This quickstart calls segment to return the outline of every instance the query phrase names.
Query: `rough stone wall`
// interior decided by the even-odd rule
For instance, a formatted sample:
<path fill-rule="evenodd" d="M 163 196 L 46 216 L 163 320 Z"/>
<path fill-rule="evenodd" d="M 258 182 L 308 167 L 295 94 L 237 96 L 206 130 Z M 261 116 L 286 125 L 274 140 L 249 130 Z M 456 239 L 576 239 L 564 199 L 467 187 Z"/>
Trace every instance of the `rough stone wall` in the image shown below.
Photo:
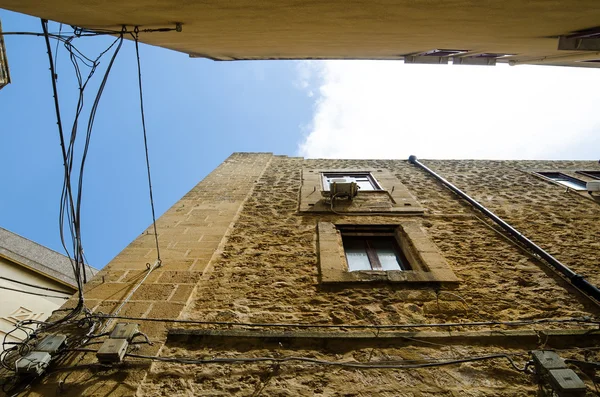
<path fill-rule="evenodd" d="M 151 274 L 120 314 L 130 316 L 242 323 L 287 323 L 337 325 L 378 325 L 486 321 L 536 320 L 598 315 L 599 310 L 545 266 L 492 227 L 482 216 L 421 170 L 405 161 L 309 160 L 264 154 L 234 154 L 160 218 L 158 225 L 163 266 Z M 46 376 L 30 395 L 257 396 L 262 395 L 375 396 L 506 396 L 535 395 L 537 386 L 532 377 L 513 370 L 505 358 L 436 368 L 406 369 L 353 369 L 296 363 L 274 365 L 265 363 L 188 365 L 173 363 L 153 363 L 128 358 L 122 367 L 69 370 Z M 356 330 L 349 328 L 323 329 L 313 335 L 301 327 L 277 329 L 302 340 L 296 343 L 268 339 L 272 328 L 208 324 L 178 325 L 140 321 L 141 328 L 156 344 L 142 346 L 137 353 L 173 358 L 252 357 L 305 357 L 331 361 L 408 363 L 507 353 L 521 366 L 528 358 L 528 350 L 548 346 L 566 346 L 549 337 L 552 332 L 575 332 L 586 325 L 574 324 L 433 328 L 392 336 L 389 331 L 361 330 L 372 336 L 358 340 Z M 434 161 L 426 163 L 503 217 L 577 271 L 597 278 L 594 252 L 598 252 L 598 204 L 516 169 L 520 167 L 579 167 L 579 163 L 466 162 Z M 317 222 L 393 223 L 397 216 L 417 223 L 447 261 L 460 281 L 457 286 L 380 284 L 328 286 L 319 283 L 317 244 Z M 379 168 L 390 170 L 411 192 L 426 212 L 422 215 L 350 215 L 302 213 L 298 211 L 303 167 L 318 169 Z M 151 227 L 98 274 L 86 288 L 87 305 L 93 310 L 110 314 L 145 272 L 146 264 L 156 257 Z M 232 330 L 257 332 L 253 339 L 221 334 L 221 339 L 197 336 L 184 340 L 165 334 L 171 327 L 214 331 L 215 335 Z M 92 354 L 75 354 L 64 365 L 82 365 L 96 362 Z M 338 337 L 333 343 L 334 332 L 348 333 L 348 339 Z M 575 358 L 583 358 L 579 352 L 564 352 Z M 595 169 L 590 162 L 580 168 Z M 578 342 L 591 340 L 589 335 Z"/>
<path fill-rule="evenodd" d="M 574 271 L 585 275 L 594 285 L 600 285 L 600 233 L 598 220 L 600 216 L 600 206 L 596 202 L 573 191 L 567 192 L 565 188 L 548 182 L 526 171 L 531 169 L 564 171 L 569 170 L 600 170 L 598 162 L 568 161 L 443 161 L 426 161 L 429 166 L 511 224 Z"/>
<path fill-rule="evenodd" d="M 315 238 L 317 220 L 341 220 L 374 223 L 394 222 L 390 216 L 359 217 L 331 215 L 316 216 L 296 213 L 302 160 L 276 157 L 248 200 L 208 281 L 198 286 L 199 298 L 195 300 L 186 313 L 189 318 L 256 322 L 330 322 L 379 324 L 403 322 L 432 322 L 452 320 L 509 320 L 563 316 L 576 316 L 593 312 L 593 308 L 539 263 L 476 217 L 481 216 L 423 172 L 405 162 L 315 161 L 306 161 L 311 166 L 339 168 L 369 166 L 392 168 L 427 210 L 428 215 L 402 218 L 418 221 L 428 236 L 434 241 L 461 281 L 458 288 L 450 293 L 436 293 L 433 288 L 393 288 L 386 286 L 351 288 L 331 291 L 319 286 Z"/>
<path fill-rule="evenodd" d="M 598 314 L 598 309 L 542 264 L 489 225 L 479 214 L 421 170 L 403 161 L 305 160 L 298 158 L 274 157 L 246 203 L 210 273 L 197 286 L 196 293 L 181 317 L 195 320 L 258 323 L 379 324 L 499 321 L 573 317 Z M 438 289 L 434 286 L 351 285 L 339 289 L 319 285 L 316 245 L 316 221 L 354 221 L 362 223 L 394 223 L 391 216 L 349 216 L 297 213 L 302 167 L 319 168 L 389 168 L 411 191 L 425 210 L 424 216 L 400 216 L 416 221 L 437 246 L 461 281 L 456 289 Z M 169 363 L 156 364 L 139 391 L 145 395 L 318 395 L 331 396 L 388 395 L 393 396 L 466 395 L 534 395 L 537 388 L 531 377 L 512 371 L 506 362 L 494 361 L 434 369 L 362 371 L 301 365 L 270 366 L 254 364 L 243 366 L 187 366 Z M 522 163 L 492 162 L 439 162 L 426 162 L 517 227 L 579 272 L 595 275 L 593 251 L 598 251 L 598 225 L 592 222 L 600 208 L 593 201 L 563 193 L 563 189 L 515 169 Z M 261 342 L 247 345 L 232 338 L 228 344 L 168 342 L 162 354 L 166 356 L 205 357 L 306 356 L 331 360 L 380 360 L 449 358 L 503 352 L 522 353 L 537 346 L 472 345 L 457 343 L 437 346 L 418 341 L 404 349 L 396 346 L 355 348 L 350 340 L 342 349 L 325 349 L 317 345 L 293 349 L 275 345 L 268 347 Z M 549 324 L 542 327 L 564 329 L 575 326 Z M 529 325 L 523 325 L 522 330 L 537 329 Z M 556 163 L 543 163 L 544 167 L 553 167 Z M 493 327 L 501 333 L 506 327 Z"/>
<path fill-rule="evenodd" d="M 221 243 L 235 221 L 243 202 L 251 192 L 255 183 L 271 159 L 271 154 L 236 153 L 231 156 L 157 220 L 162 266 L 152 272 L 121 310 L 119 315 L 148 318 L 177 318 L 214 258 L 218 257 Z M 112 314 L 121 302 L 147 272 L 147 264 L 153 264 L 157 256 L 153 227 L 150 226 L 103 269 L 85 287 L 86 306 L 94 312 Z M 58 372 L 44 378 L 32 391 L 30 395 L 93 396 L 116 395 L 133 395 L 144 377 L 150 362 L 144 361 L 118 371 L 110 369 L 78 369 Z M 135 349 L 137 354 L 155 355 L 160 351 L 166 339 L 167 324 L 158 322 L 140 322 L 140 329 L 155 341 L 154 345 L 138 345 Z M 86 365 L 98 362 L 93 354 L 72 354 L 61 366 Z M 72 307 L 77 303 L 73 298 L 62 308 Z M 94 344 L 88 347 L 98 348 L 100 344 Z"/>

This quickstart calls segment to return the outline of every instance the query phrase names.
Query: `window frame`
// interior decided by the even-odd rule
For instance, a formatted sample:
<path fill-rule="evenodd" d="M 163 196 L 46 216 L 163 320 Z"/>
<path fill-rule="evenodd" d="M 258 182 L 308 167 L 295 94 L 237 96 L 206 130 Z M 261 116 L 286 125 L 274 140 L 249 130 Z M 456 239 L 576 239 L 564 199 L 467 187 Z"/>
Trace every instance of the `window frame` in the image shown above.
<path fill-rule="evenodd" d="M 350 269 L 350 262 L 348 258 L 347 244 L 348 240 L 362 240 L 365 244 L 365 253 L 372 271 L 391 271 L 384 269 L 376 247 L 371 246 L 368 242 L 372 241 L 383 240 L 391 242 L 391 247 L 396 257 L 396 262 L 398 266 L 398 271 L 404 271 L 413 270 L 409 260 L 405 254 L 398 241 L 393 226 L 382 230 L 377 230 L 370 227 L 355 227 L 349 228 L 341 226 L 337 228 L 341 232 L 342 245 L 348 267 L 348 271 L 363 271 Z"/>
<path fill-rule="evenodd" d="M 369 224 L 318 222 L 317 227 L 317 242 L 319 273 L 319 279 L 321 284 L 334 284 L 374 282 L 401 283 L 445 283 L 454 284 L 460 282 L 447 262 L 442 256 L 435 245 L 425 234 L 416 221 L 402 220 L 392 224 L 376 225 Z M 378 230 L 393 230 L 393 235 L 411 267 L 411 270 L 362 270 L 350 271 L 348 265 L 342 239 L 342 230 L 348 230 L 352 228 Z"/>
<path fill-rule="evenodd" d="M 559 171 L 536 171 L 537 174 L 541 176 L 545 179 L 553 182 L 554 183 L 575 191 L 586 191 L 586 182 L 577 178 L 571 176 Z M 576 185 L 579 185 L 579 188 L 574 187 L 566 184 L 558 179 L 562 179 L 568 181 Z"/>
<path fill-rule="evenodd" d="M 341 178 L 347 177 L 354 178 L 359 177 L 364 177 L 368 180 L 372 187 L 372 189 L 358 189 L 362 192 L 369 191 L 378 191 L 383 190 L 381 186 L 371 172 L 365 171 L 362 172 L 352 171 L 345 172 L 341 171 L 337 171 L 335 172 L 322 172 L 321 175 L 322 187 L 322 191 L 330 191 L 331 183 L 327 183 L 326 179 L 338 176 Z"/>
<path fill-rule="evenodd" d="M 575 171 L 576 173 L 587 177 L 596 180 L 600 180 L 600 170 L 588 170 L 586 171 Z"/>

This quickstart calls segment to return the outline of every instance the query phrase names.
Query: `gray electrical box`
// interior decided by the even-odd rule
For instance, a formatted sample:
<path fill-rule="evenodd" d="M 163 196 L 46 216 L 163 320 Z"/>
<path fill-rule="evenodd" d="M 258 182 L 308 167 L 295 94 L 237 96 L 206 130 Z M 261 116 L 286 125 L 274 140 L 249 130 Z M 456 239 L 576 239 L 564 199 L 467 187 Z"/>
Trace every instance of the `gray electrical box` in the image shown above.
<path fill-rule="evenodd" d="M 539 351 L 532 351 L 532 357 L 537 370 L 538 368 L 538 373 L 544 373 L 550 370 L 555 369 L 562 369 L 567 368 L 565 364 L 558 354 L 553 351 L 547 350 L 543 350 Z"/>
<path fill-rule="evenodd" d="M 34 351 L 21 358 L 16 362 L 16 372 L 21 374 L 25 374 L 40 375 L 44 372 L 46 368 L 51 362 L 51 357 L 49 353 L 43 352 Z"/>
<path fill-rule="evenodd" d="M 565 368 L 563 369 L 554 369 L 549 371 L 550 380 L 554 388 L 558 393 L 560 397 L 583 396 L 586 392 L 586 385 L 573 370 Z"/>
<path fill-rule="evenodd" d="M 106 339 L 96 354 L 96 356 L 99 361 L 103 363 L 114 363 L 121 362 L 126 352 L 129 342 L 125 339 Z"/>
<path fill-rule="evenodd" d="M 138 333 L 138 325 L 133 323 L 117 323 L 110 335 L 110 338 L 115 339 L 125 339 L 129 341 L 134 337 L 134 335 Z"/>
<path fill-rule="evenodd" d="M 51 353 L 56 353 L 59 349 L 65 345 L 67 337 L 64 335 L 49 335 L 45 337 L 36 345 L 35 350 L 36 351 Z"/>

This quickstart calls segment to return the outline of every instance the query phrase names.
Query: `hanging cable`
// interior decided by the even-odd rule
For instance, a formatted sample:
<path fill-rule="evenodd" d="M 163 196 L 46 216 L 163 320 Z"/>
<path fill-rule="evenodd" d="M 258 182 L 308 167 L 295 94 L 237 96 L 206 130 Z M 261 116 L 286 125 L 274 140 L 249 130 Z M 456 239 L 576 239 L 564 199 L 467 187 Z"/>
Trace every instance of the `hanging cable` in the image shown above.
<path fill-rule="evenodd" d="M 412 364 L 404 364 L 368 362 L 346 362 L 322 360 L 308 357 L 252 357 L 200 359 L 177 357 L 164 357 L 141 355 L 128 353 L 124 356 L 141 359 L 146 359 L 154 361 L 171 362 L 183 364 L 234 364 L 257 363 L 265 362 L 272 363 L 278 363 L 297 362 L 320 365 L 360 369 L 413 369 L 444 366 L 451 365 L 488 360 L 501 359 L 507 359 L 513 368 L 518 371 L 523 372 L 525 370 L 517 366 L 510 354 L 504 353 L 473 357 L 468 357 L 460 359 Z M 528 353 L 519 353 L 514 355 L 528 355 Z"/>
<path fill-rule="evenodd" d="M 89 316 L 101 319 L 121 319 L 137 321 L 156 322 L 187 324 L 257 327 L 294 328 L 327 328 L 368 329 L 399 329 L 422 328 L 466 327 L 487 326 L 495 325 L 514 326 L 518 326 L 549 323 L 549 324 L 572 323 L 595 325 L 599 325 L 600 321 L 587 317 L 556 319 L 522 320 L 512 321 L 489 321 L 454 323 L 418 323 L 377 325 L 369 324 L 362 325 L 358 324 L 317 324 L 285 323 L 244 323 L 217 321 L 188 320 L 182 319 L 156 318 L 151 318 L 111 315 L 98 314 L 94 313 Z"/>
<path fill-rule="evenodd" d="M 70 297 L 58 296 L 54 295 L 50 295 L 39 293 L 21 290 L 3 286 L 0 286 L 0 289 L 8 290 L 20 293 L 38 296 L 52 298 L 62 299 L 66 300 L 70 299 Z"/>
<path fill-rule="evenodd" d="M 1 276 L 0 275 L 0 280 L 4 280 L 15 283 L 23 285 L 30 287 L 44 290 L 48 291 L 62 293 L 71 295 L 72 293 L 71 292 L 67 292 L 62 290 L 54 289 L 46 287 L 39 286 L 32 284 L 9 278 Z"/>
<path fill-rule="evenodd" d="M 78 238 L 78 250 L 77 254 L 82 264 L 83 282 L 87 283 L 87 275 L 83 260 L 83 248 L 81 244 L 81 232 L 80 228 L 81 224 L 80 219 L 83 186 L 84 168 L 87 157 L 94 123 L 97 110 L 107 81 L 115 60 L 121 48 L 123 41 L 123 35 L 121 35 L 118 40 L 118 44 L 111 58 L 106 70 L 90 112 L 86 134 L 86 138 L 80 166 L 77 197 L 76 206 L 76 216 L 78 220 L 76 227 L 79 229 L 75 231 Z M 102 56 L 106 51 L 99 55 Z"/>
<path fill-rule="evenodd" d="M 65 169 L 65 192 L 72 208 L 73 204 L 73 200 L 71 192 L 70 175 L 68 168 L 68 159 L 63 130 L 59 103 L 55 77 L 55 72 L 48 32 L 48 21 L 44 19 L 41 19 L 41 23 L 44 34 L 49 62 L 50 68 L 54 102 L 60 141 L 63 158 L 63 165 Z M 83 304 L 83 289 L 76 271 L 75 274 L 78 286 L 78 292 L 79 300 L 77 309 L 80 309 Z M 71 261 L 75 270 L 77 267 L 77 263 L 73 263 L 72 259 Z"/>
<path fill-rule="evenodd" d="M 115 310 L 113 315 L 106 317 L 108 320 L 100 330 L 101 333 L 105 331 L 114 321 L 118 314 L 125 304 L 129 301 L 132 296 L 137 290 L 145 281 L 148 277 L 156 268 L 160 267 L 161 262 L 157 259 L 153 265 L 147 264 L 147 271 L 144 277 L 132 288 L 128 294 L 122 301 L 118 307 Z M 90 317 L 94 317 L 93 315 Z"/>
<path fill-rule="evenodd" d="M 54 55 L 54 61 L 55 75 L 55 79 L 59 78 L 58 77 L 58 54 L 59 44 L 59 40 L 57 40 Z M 61 22 L 59 28 L 58 36 L 60 36 L 62 35 L 62 31 L 63 25 Z"/>
<path fill-rule="evenodd" d="M 161 261 L 158 237 L 156 225 L 155 211 L 153 197 L 149 157 L 146 128 L 143 101 L 142 78 L 139 49 L 139 41 L 138 37 L 139 29 L 136 25 L 134 32 L 134 37 L 136 53 L 138 74 L 138 79 L 140 103 L 141 119 L 143 132 L 145 153 L 150 200 L 153 224 L 157 254 L 157 259 L 159 263 L 159 267 Z"/>

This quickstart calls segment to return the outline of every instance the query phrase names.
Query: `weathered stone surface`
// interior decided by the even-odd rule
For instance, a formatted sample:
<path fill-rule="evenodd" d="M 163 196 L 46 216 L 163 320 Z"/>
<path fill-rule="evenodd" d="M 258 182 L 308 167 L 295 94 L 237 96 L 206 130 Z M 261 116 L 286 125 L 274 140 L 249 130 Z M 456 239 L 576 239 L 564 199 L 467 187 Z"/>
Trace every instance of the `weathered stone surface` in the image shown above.
<path fill-rule="evenodd" d="M 287 323 L 337 325 L 379 325 L 552 319 L 599 315 L 598 308 L 540 262 L 486 222 L 481 214 L 418 168 L 405 161 L 375 160 L 308 160 L 263 154 L 235 154 L 177 203 L 158 221 L 160 242 L 165 245 L 165 262 L 122 310 L 130 316 L 241 323 Z M 123 388 L 110 388 L 117 375 L 106 375 L 106 389 L 118 395 L 292 396 L 516 396 L 535 395 L 537 386 L 533 377 L 514 371 L 505 358 L 436 368 L 363 370 L 292 363 L 277 365 L 257 363 L 235 365 L 155 363 L 144 379 L 126 364 Z M 599 284 L 600 206 L 592 200 L 538 178 L 522 169 L 600 169 L 594 162 L 425 161 L 432 168 L 497 213 L 568 266 Z M 308 346 L 253 345 L 230 338 L 215 344 L 197 346 L 183 342 L 165 342 L 169 323 L 141 322 L 141 327 L 162 349 L 149 352 L 167 357 L 209 358 L 220 357 L 298 356 L 333 361 L 367 362 L 405 360 L 448 360 L 499 353 L 512 353 L 520 366 L 528 359 L 527 347 L 517 342 L 445 345 L 407 339 L 402 345 L 363 347 L 349 341 L 326 346 L 318 342 Z M 343 285 L 323 285 L 319 279 L 319 260 L 322 272 L 332 271 L 344 257 L 336 238 L 317 239 L 318 223 L 398 224 L 400 219 L 423 236 L 411 244 L 429 268 L 432 282 L 391 284 L 388 280 L 409 278 L 406 272 L 372 273 L 377 282 L 366 281 L 353 272 L 345 272 Z M 303 169 L 345 169 L 388 169 L 425 211 L 421 214 L 347 214 L 298 212 Z M 143 234 L 94 279 L 85 291 L 94 310 L 110 313 L 144 272 L 145 264 L 154 260 L 153 237 Z M 494 338 L 506 330 L 538 335 L 542 345 L 554 329 L 568 335 L 569 329 L 586 328 L 586 324 L 551 324 L 429 328 L 426 332 L 493 331 Z M 451 288 L 435 282 L 435 272 L 444 272 L 440 256 L 458 280 Z M 177 328 L 212 329 L 238 329 L 232 325 L 200 324 L 177 324 Z M 99 388 L 88 379 L 88 387 L 71 388 L 82 395 L 98 393 Z M 319 330 L 323 332 L 356 332 L 348 327 Z M 276 330 L 293 334 L 299 328 L 288 326 Z M 250 327 L 257 332 L 271 332 L 272 328 Z M 97 375 L 80 370 L 91 380 Z M 570 352 L 571 357 L 582 358 L 582 353 Z"/>
<path fill-rule="evenodd" d="M 555 318 L 597 314 L 598 310 L 547 268 L 481 220 L 482 215 L 414 166 L 401 161 L 308 160 L 275 157 L 257 184 L 246 204 L 208 278 L 199 283 L 197 296 L 184 313 L 185 318 L 214 321 L 343 324 L 366 324 L 431 323 Z M 322 272 L 332 271 L 340 253 L 333 238 L 319 240 L 322 251 L 319 259 L 316 234 L 318 222 L 331 222 L 387 224 L 394 223 L 393 217 L 298 213 L 298 197 L 302 182 L 300 169 L 307 168 L 384 168 L 392 170 L 425 210 L 424 216 L 402 215 L 431 240 L 459 280 L 456 289 L 439 291 L 435 285 L 423 288 L 406 284 L 399 288 L 380 283 L 366 284 L 353 273 L 346 273 L 348 284 L 341 288 L 325 288 L 319 284 L 317 262 L 321 261 Z M 347 396 L 388 395 L 509 396 L 534 395 L 537 388 L 532 378 L 513 372 L 505 362 L 481 362 L 437 369 L 359 371 L 288 364 L 271 374 L 272 367 L 253 365 L 222 367 L 191 367 L 172 364 L 156 364 L 140 390 L 148 396 L 166 387 L 177 393 L 225 395 L 300 395 Z M 597 204 L 578 196 L 565 196 L 564 190 L 515 169 L 521 163 L 438 161 L 431 165 L 495 211 L 508 213 L 517 208 L 529 218 L 519 220 L 513 212 L 510 220 L 526 226 L 529 237 L 550 250 L 559 239 L 564 248 L 563 257 L 567 264 L 593 273 L 590 264 L 597 260 L 593 253 L 600 248 L 597 237 L 588 231 L 599 229 L 594 220 L 599 213 Z M 185 344 L 168 344 L 162 354 L 166 356 L 307 356 L 336 361 L 347 360 L 437 359 L 512 351 L 522 353 L 526 350 L 470 346 L 438 347 L 415 342 L 413 347 L 356 350 L 350 341 L 343 352 L 330 352 L 317 345 L 307 350 L 278 348 L 254 350 L 233 341 L 199 351 Z M 414 241 L 415 247 L 427 262 L 432 251 L 425 241 Z M 556 237 L 556 224 L 574 221 L 578 227 L 574 230 L 559 229 L 564 238 Z M 571 325 L 548 325 L 544 328 L 567 328 Z M 165 379 L 159 375 L 171 372 L 178 375 Z M 524 324 L 521 328 L 527 333 L 533 328 Z M 596 165 L 587 163 L 580 166 L 588 169 Z M 531 219 L 554 219 L 551 223 Z M 560 168 L 566 164 L 547 163 Z M 434 270 L 438 268 L 434 260 L 430 265 Z M 389 277 L 401 277 L 390 272 Z"/>

